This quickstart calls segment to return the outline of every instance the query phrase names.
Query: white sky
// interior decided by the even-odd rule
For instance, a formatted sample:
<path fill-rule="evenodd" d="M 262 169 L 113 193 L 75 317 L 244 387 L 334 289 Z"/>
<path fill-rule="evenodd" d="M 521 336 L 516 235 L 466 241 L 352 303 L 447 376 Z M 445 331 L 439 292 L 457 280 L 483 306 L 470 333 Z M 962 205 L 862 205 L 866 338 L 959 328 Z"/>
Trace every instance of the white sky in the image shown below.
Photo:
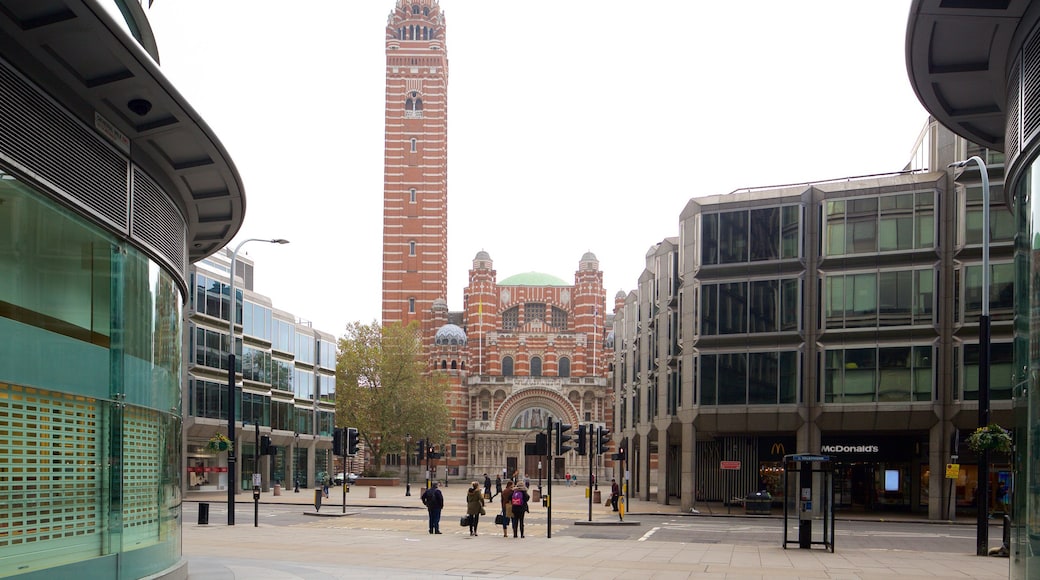
<path fill-rule="evenodd" d="M 901 170 L 927 117 L 908 83 L 904 49 L 909 0 L 862 2 L 819 0 L 716 2 L 661 0 L 579 2 L 572 0 L 440 0 L 446 15 L 449 64 L 449 258 L 448 306 L 458 311 L 472 258 L 482 248 L 491 254 L 500 280 L 517 273 L 540 270 L 571 282 L 581 256 L 590 249 L 599 258 L 610 305 L 617 291 L 634 289 L 650 246 L 677 233 L 679 214 L 690 198 L 755 187 Z M 385 24 L 395 0 L 157 0 L 148 14 L 158 40 L 163 71 L 223 141 L 245 181 L 247 217 L 236 239 L 286 237 L 290 246 L 252 243 L 241 250 L 256 261 L 256 291 L 271 297 L 276 306 L 339 336 L 348 322 L 380 320 Z"/>

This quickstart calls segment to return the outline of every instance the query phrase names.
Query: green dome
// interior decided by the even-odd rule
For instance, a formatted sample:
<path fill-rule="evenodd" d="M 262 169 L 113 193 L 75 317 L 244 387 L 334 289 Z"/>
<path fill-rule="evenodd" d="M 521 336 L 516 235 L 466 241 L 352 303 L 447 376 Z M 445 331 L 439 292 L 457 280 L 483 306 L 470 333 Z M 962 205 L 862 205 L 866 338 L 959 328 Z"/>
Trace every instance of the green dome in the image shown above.
<path fill-rule="evenodd" d="M 499 286 L 569 286 L 572 285 L 555 276 L 549 274 L 536 272 L 528 272 L 526 273 L 516 274 L 498 282 Z"/>

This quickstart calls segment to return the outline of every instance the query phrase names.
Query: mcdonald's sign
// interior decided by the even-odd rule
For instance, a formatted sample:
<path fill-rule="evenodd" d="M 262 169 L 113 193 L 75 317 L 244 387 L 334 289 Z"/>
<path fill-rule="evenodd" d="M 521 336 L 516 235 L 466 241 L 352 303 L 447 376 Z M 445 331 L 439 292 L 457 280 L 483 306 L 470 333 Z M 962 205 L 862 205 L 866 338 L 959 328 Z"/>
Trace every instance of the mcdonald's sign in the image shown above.
<path fill-rule="evenodd" d="M 757 437 L 757 444 L 759 459 L 765 461 L 781 461 L 786 454 L 796 452 L 796 438 L 792 437 L 775 435 L 770 436 L 766 435 Z"/>

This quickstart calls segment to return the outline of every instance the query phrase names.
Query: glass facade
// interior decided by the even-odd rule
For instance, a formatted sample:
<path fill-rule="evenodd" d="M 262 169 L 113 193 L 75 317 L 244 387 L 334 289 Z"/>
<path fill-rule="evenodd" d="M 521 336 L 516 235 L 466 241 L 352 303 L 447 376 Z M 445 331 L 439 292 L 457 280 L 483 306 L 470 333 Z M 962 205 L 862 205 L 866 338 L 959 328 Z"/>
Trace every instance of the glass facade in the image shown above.
<path fill-rule="evenodd" d="M 907 193 L 868 197 L 830 200 L 825 204 L 824 254 L 830 256 L 909 250 L 934 247 L 936 242 L 935 191 Z"/>
<path fill-rule="evenodd" d="M 0 430 L 7 434 L 0 464 L 0 576 L 55 574 L 88 578 L 139 578 L 173 566 L 180 559 L 181 452 L 182 306 L 185 298 L 175 279 L 140 250 L 93 225 L 0 170 L 0 336 Z"/>
<path fill-rule="evenodd" d="M 1015 259 L 1016 283 L 1019 289 L 1015 302 L 1015 329 L 1014 356 L 1018 372 L 1013 372 L 1014 446 L 1013 464 L 1017 467 L 1012 496 L 1013 500 L 1012 578 L 1034 578 L 1040 571 L 1040 505 L 1040 396 L 1036 388 L 1040 382 L 1040 324 L 1037 320 L 1037 314 L 1040 310 L 1040 204 L 1031 198 L 1034 192 L 1040 192 L 1040 171 L 1035 162 L 1023 171 L 1014 196 L 1018 230 Z"/>

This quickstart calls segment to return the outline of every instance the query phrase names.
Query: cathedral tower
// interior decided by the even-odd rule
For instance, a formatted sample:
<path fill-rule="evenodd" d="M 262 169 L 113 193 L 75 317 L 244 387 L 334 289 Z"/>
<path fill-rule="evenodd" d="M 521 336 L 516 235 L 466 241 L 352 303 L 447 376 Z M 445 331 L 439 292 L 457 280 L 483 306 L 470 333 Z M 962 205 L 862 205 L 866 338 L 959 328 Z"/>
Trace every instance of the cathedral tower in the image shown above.
<path fill-rule="evenodd" d="M 386 74 L 382 314 L 382 324 L 417 321 L 421 323 L 431 315 L 434 300 L 447 298 L 447 93 L 448 63 L 445 40 L 445 18 L 437 0 L 399 0 L 388 18 L 386 30 Z"/>

